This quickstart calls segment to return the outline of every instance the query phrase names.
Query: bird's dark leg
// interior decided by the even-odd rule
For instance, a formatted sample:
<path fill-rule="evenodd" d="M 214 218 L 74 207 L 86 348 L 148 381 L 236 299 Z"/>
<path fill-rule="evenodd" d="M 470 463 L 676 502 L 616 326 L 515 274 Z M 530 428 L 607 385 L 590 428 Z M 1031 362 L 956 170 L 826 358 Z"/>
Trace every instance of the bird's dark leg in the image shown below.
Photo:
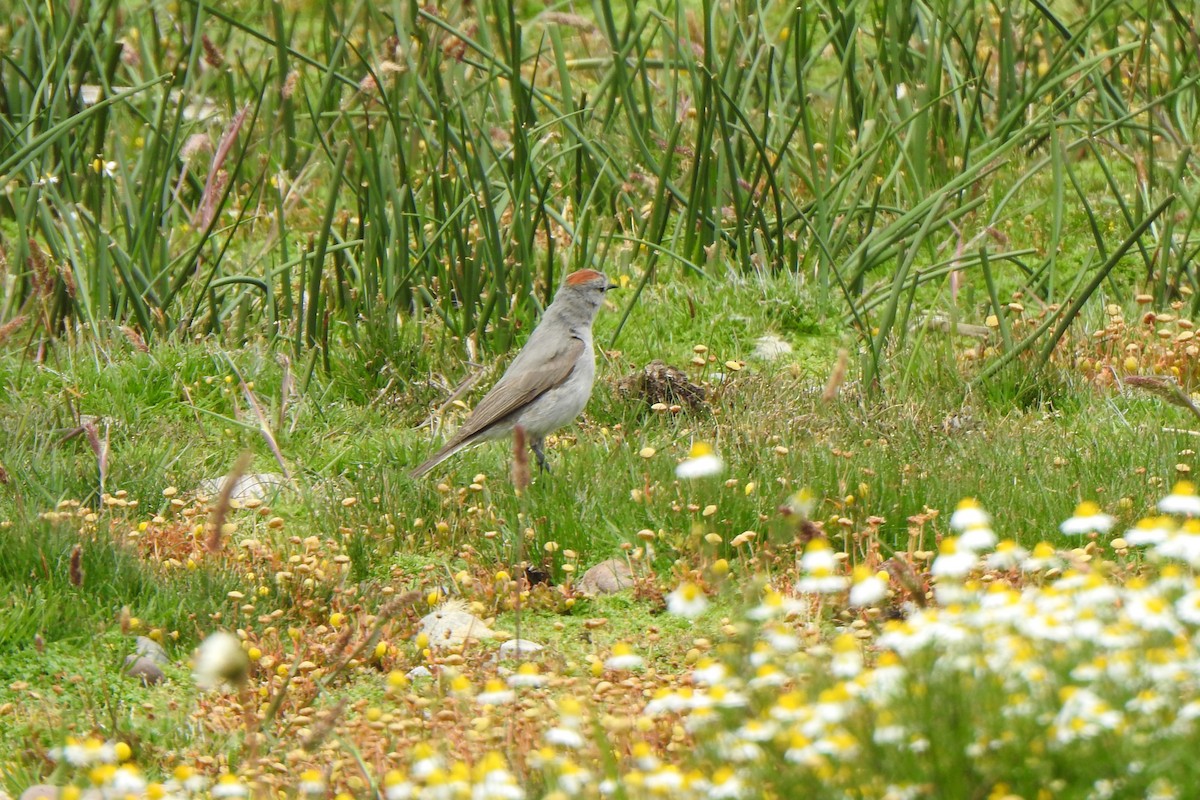
<path fill-rule="evenodd" d="M 551 472 L 544 451 L 544 437 L 537 437 L 532 440 L 531 447 L 536 457 L 540 470 L 544 472 Z"/>

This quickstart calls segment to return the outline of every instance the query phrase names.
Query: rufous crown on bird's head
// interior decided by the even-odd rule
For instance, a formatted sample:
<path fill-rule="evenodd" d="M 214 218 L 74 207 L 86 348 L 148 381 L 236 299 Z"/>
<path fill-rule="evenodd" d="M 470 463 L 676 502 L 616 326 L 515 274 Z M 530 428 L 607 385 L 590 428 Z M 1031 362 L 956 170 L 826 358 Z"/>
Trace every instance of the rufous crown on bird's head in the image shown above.
<path fill-rule="evenodd" d="M 565 280 L 566 285 L 571 286 L 579 286 L 597 280 L 603 281 L 606 284 L 605 289 L 614 288 L 608 281 L 607 277 L 601 272 L 590 269 L 583 269 L 574 272 L 568 275 Z"/>

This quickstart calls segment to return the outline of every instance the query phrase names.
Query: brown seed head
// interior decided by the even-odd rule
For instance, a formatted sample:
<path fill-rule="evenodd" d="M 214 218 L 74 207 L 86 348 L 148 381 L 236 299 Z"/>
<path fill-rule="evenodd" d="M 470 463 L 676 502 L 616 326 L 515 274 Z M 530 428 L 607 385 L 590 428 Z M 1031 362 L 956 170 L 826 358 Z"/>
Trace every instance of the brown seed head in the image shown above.
<path fill-rule="evenodd" d="M 213 68 L 221 68 L 224 63 L 224 57 L 220 50 L 206 34 L 202 38 L 202 44 L 204 51 L 204 60 Z"/>
<path fill-rule="evenodd" d="M 512 476 L 514 487 L 519 494 L 530 485 L 530 473 L 526 443 L 526 434 L 523 426 L 517 425 L 513 431 L 513 461 Z"/>
<path fill-rule="evenodd" d="M 72 585 L 76 587 L 82 587 L 84 576 L 82 566 L 82 545 L 76 544 L 72 550 L 69 565 L 69 578 Z"/>
<path fill-rule="evenodd" d="M 21 315 L 0 326 L 0 345 L 9 338 L 29 320 L 29 315 Z"/>

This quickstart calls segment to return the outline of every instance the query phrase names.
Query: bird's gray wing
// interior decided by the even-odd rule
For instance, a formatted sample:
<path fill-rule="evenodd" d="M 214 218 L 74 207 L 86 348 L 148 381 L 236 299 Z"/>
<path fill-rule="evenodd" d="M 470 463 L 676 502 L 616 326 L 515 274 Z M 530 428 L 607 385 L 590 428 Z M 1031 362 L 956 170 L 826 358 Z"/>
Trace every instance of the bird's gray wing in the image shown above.
<path fill-rule="evenodd" d="M 450 444 L 456 444 L 466 441 L 479 432 L 514 413 L 545 392 L 565 381 L 575 367 L 585 346 L 583 341 L 572 336 L 565 336 L 548 358 L 538 364 L 524 363 L 516 375 L 512 367 L 480 402 L 463 425 L 455 434 Z"/>

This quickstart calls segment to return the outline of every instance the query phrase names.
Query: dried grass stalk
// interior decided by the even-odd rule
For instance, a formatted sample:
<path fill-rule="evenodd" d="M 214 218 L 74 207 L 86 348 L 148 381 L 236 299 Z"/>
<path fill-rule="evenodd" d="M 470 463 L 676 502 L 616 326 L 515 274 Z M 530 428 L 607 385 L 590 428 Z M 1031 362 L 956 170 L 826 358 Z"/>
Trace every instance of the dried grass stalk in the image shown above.
<path fill-rule="evenodd" d="M 207 551 L 216 552 L 220 550 L 222 545 L 222 530 L 225 519 L 231 506 L 231 498 L 236 485 L 249 467 L 252 457 L 250 452 L 242 452 L 226 477 L 217 500 L 210 515 L 209 525 L 211 529 L 206 544 Z"/>

